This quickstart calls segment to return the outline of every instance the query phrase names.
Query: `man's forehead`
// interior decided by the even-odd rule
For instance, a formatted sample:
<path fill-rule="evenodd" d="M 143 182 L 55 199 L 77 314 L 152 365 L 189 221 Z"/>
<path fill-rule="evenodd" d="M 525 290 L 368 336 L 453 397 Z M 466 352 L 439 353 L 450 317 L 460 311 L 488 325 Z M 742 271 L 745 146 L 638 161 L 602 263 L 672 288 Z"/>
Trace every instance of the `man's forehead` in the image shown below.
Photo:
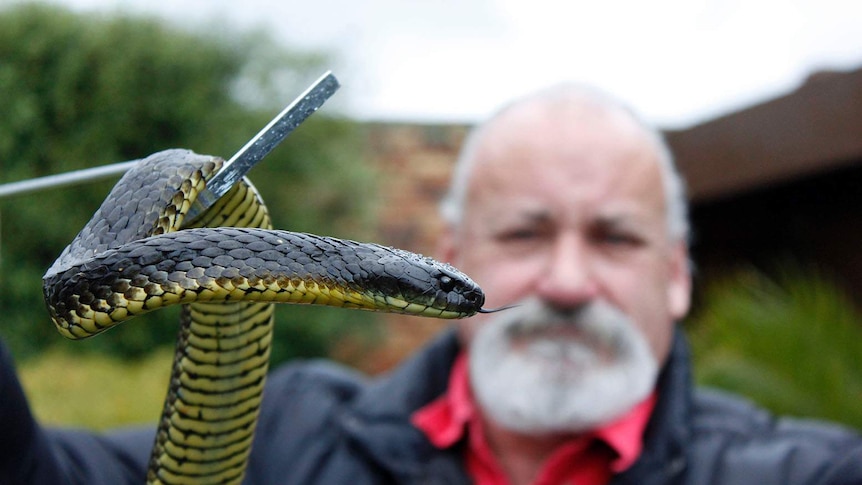
<path fill-rule="evenodd" d="M 581 144 L 576 144 L 554 138 L 538 139 L 522 143 L 502 143 L 496 146 L 492 145 L 477 153 L 471 185 L 472 189 L 516 195 L 520 192 L 529 193 L 535 190 L 552 192 L 559 197 L 596 197 L 628 194 L 648 197 L 652 194 L 663 196 L 664 185 L 659 154 L 645 139 L 629 140 L 616 137 L 611 133 L 603 133 Z"/>

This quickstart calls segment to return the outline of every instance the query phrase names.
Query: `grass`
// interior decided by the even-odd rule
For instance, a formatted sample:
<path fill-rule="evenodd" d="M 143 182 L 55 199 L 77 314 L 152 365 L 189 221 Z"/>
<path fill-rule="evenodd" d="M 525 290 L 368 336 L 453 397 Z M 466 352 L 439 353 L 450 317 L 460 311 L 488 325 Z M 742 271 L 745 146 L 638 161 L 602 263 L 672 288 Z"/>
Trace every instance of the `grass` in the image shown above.
<path fill-rule="evenodd" d="M 51 350 L 38 358 L 24 363 L 19 369 L 22 382 L 35 415 L 42 423 L 102 430 L 135 424 L 156 423 L 161 413 L 169 378 L 173 349 L 166 348 L 156 350 L 142 360 L 125 362 L 113 357 L 73 354 L 59 350 Z"/>
<path fill-rule="evenodd" d="M 774 279 L 749 269 L 717 282 L 706 289 L 704 308 L 693 318 L 688 327 L 695 360 L 696 378 L 699 384 L 726 389 L 746 396 L 776 413 L 830 419 L 862 429 L 862 316 L 849 297 L 822 275 L 790 269 Z"/>

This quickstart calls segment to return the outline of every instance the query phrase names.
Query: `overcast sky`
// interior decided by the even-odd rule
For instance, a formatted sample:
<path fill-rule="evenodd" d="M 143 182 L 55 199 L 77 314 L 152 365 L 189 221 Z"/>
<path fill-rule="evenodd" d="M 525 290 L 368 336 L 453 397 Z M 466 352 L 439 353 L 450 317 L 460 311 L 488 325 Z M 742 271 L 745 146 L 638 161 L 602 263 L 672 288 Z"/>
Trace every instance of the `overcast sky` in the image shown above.
<path fill-rule="evenodd" d="M 308 0 L 304 1 L 228 0 L 157 1 L 149 0 L 54 0 L 78 9 L 122 10 L 158 14 L 179 23 L 220 22 L 240 29 L 263 27 L 291 46 L 326 49 L 337 54 L 339 60 L 331 67 L 342 83 L 343 104 L 348 115 L 367 120 L 428 121 L 477 121 L 511 97 L 567 79 L 596 85 L 627 102 L 646 118 L 666 128 L 681 128 L 794 90 L 813 70 L 862 68 L 862 2 L 855 0 L 587 0 Z"/>

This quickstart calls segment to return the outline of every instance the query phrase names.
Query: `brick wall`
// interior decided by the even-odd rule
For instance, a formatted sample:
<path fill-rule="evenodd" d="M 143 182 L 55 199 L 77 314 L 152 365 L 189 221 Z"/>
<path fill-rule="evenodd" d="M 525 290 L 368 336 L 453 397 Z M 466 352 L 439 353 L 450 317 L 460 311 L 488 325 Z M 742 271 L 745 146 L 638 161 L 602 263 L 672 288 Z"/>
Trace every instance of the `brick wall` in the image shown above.
<path fill-rule="evenodd" d="M 447 189 L 456 156 L 469 127 L 462 125 L 429 125 L 372 123 L 365 126 L 369 152 L 367 158 L 379 175 L 377 227 L 376 241 L 434 257 L 437 239 L 443 224 L 438 214 L 438 202 Z M 386 314 L 383 318 L 383 340 L 371 351 L 358 348 L 348 342 L 336 350 L 336 357 L 345 360 L 367 372 L 375 373 L 389 369 L 452 322 L 435 319 Z"/>

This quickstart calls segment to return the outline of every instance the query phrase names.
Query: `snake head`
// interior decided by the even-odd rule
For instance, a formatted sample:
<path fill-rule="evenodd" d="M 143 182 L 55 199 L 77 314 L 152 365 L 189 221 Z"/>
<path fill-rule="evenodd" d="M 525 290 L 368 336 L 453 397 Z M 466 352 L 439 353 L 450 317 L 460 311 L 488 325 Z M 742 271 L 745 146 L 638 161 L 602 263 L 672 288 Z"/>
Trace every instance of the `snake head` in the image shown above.
<path fill-rule="evenodd" d="M 461 318 L 471 316 L 480 311 L 485 299 L 483 291 L 469 276 L 452 266 L 418 254 L 394 248 L 386 248 L 391 254 L 381 257 L 378 261 L 387 277 L 384 282 L 386 295 L 399 294 L 400 298 L 387 297 L 394 306 L 403 305 L 404 312 L 441 318 Z"/>

